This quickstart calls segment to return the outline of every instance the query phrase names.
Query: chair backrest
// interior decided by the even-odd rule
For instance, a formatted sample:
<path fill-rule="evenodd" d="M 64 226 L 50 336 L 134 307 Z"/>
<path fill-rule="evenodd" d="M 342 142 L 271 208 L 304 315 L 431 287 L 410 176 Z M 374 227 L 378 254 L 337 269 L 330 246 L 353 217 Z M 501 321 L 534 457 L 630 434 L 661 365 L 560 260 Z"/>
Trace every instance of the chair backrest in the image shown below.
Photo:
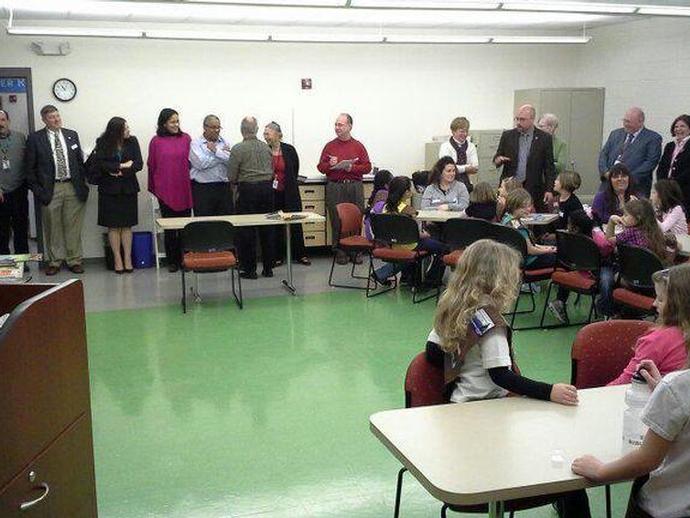
<path fill-rule="evenodd" d="M 407 216 L 400 214 L 371 214 L 372 229 L 375 239 L 390 244 L 410 244 L 419 242 L 419 229 L 415 220 Z"/>
<path fill-rule="evenodd" d="M 601 255 L 599 249 L 594 240 L 581 234 L 577 234 L 558 229 L 556 233 L 557 249 L 557 260 L 559 265 L 571 271 L 585 271 L 597 273 L 601 267 Z"/>
<path fill-rule="evenodd" d="M 620 268 L 620 278 L 626 286 L 634 289 L 651 290 L 655 288 L 652 279 L 652 275 L 656 272 L 663 269 L 664 267 L 659 258 L 652 252 L 646 249 L 640 247 L 627 245 L 617 245 Z"/>
<path fill-rule="evenodd" d="M 406 408 L 422 406 L 428 406 L 447 403 L 445 388 L 443 368 L 432 364 L 427 360 L 425 352 L 421 352 L 414 357 L 407 370 L 404 387 L 405 389 L 405 404 Z"/>
<path fill-rule="evenodd" d="M 488 236 L 491 230 L 491 224 L 484 220 L 473 218 L 452 218 L 445 223 L 444 242 L 452 249 L 457 249 L 464 248 L 477 241 Z"/>
<path fill-rule="evenodd" d="M 572 369 L 571 374 L 571 383 L 580 389 L 604 386 L 620 374 L 633 356 L 636 343 L 639 338 L 654 326 L 651 322 L 640 320 L 611 320 L 589 324 L 581 329 L 574 340 L 571 352 Z"/>
<path fill-rule="evenodd" d="M 494 240 L 512 247 L 522 255 L 523 261 L 527 256 L 527 244 L 525 238 L 517 229 L 503 225 L 499 223 L 489 223 L 490 234 L 484 237 Z"/>
<path fill-rule="evenodd" d="M 350 203 L 340 203 L 336 205 L 336 209 L 340 222 L 340 238 L 342 238 L 361 234 L 362 224 L 362 213 L 357 205 Z"/>
<path fill-rule="evenodd" d="M 182 229 L 181 236 L 181 245 L 184 252 L 209 252 L 224 251 L 234 249 L 234 244 L 235 228 L 231 223 L 224 221 L 200 221 L 189 223 Z"/>

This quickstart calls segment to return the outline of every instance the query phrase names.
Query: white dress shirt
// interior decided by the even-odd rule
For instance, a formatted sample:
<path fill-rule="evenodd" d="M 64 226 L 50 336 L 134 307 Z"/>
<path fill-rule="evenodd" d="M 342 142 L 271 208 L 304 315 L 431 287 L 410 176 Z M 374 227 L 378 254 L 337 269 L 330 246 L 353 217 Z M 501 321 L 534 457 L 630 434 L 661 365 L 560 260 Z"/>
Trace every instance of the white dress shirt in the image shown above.
<path fill-rule="evenodd" d="M 216 149 L 215 153 L 208 149 L 207 144 L 209 142 L 205 137 L 201 136 L 193 140 L 190 147 L 190 164 L 191 162 L 190 176 L 191 180 L 200 183 L 205 183 L 228 182 L 228 163 L 230 156 L 229 151 L 224 149 L 227 145 L 225 140 L 221 136 L 216 143 Z"/>
<path fill-rule="evenodd" d="M 56 154 L 55 149 L 55 143 L 56 133 L 60 140 L 62 147 L 66 165 L 66 174 L 65 179 L 70 178 L 71 176 L 70 171 L 68 149 L 63 133 L 59 130 L 55 133 L 53 130 L 47 129 L 48 139 L 50 143 L 53 156 L 54 163 L 55 169 L 55 178 L 57 179 L 58 170 L 58 166 Z"/>
<path fill-rule="evenodd" d="M 469 166 L 473 166 L 478 168 L 479 164 L 476 146 L 468 139 L 468 145 L 466 153 L 467 157 L 467 165 L 456 165 L 458 173 L 465 173 L 466 167 Z M 457 154 L 454 148 L 449 141 L 444 141 L 441 145 L 439 151 L 439 159 L 448 156 L 452 158 L 457 163 Z M 463 144 L 457 141 L 455 141 L 460 145 Z"/>

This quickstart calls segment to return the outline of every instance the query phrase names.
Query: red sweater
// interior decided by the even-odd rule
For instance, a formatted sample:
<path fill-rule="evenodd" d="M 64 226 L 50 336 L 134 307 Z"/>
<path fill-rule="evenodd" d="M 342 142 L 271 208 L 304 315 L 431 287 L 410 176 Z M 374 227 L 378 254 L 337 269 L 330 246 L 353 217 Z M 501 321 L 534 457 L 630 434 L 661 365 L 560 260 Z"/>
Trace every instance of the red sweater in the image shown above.
<path fill-rule="evenodd" d="M 368 174 L 371 170 L 371 164 L 365 146 L 358 141 L 352 138 L 346 141 L 342 141 L 336 138 L 326 144 L 321 154 L 321 157 L 317 167 L 320 172 L 326 175 L 330 181 L 357 180 L 361 181 L 363 174 Z M 331 170 L 330 161 L 330 157 L 336 157 L 338 162 L 357 158 L 350 171 L 342 170 Z"/>
<path fill-rule="evenodd" d="M 684 368 L 687 360 L 687 351 L 683 334 L 680 328 L 673 326 L 655 328 L 638 339 L 635 348 L 634 356 L 621 374 L 607 385 L 617 385 L 630 383 L 632 377 L 641 361 L 647 359 L 653 360 L 662 375 Z"/>

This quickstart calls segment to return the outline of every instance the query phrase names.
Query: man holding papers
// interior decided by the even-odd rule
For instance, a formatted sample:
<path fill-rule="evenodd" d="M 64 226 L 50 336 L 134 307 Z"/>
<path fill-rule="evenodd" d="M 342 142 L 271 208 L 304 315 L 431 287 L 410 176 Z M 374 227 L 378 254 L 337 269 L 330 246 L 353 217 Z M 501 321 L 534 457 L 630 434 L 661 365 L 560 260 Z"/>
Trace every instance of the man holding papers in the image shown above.
<path fill-rule="evenodd" d="M 363 211 L 364 203 L 362 176 L 370 172 L 371 166 L 367 151 L 362 143 L 352 138 L 351 133 L 353 122 L 352 117 L 346 113 L 341 113 L 337 118 L 335 124 L 336 138 L 325 145 L 317 168 L 321 173 L 325 174 L 328 180 L 326 187 L 326 202 L 331 224 L 334 250 L 340 233 L 340 223 L 336 208 L 337 204 L 347 202 L 355 204 Z M 341 251 L 337 250 L 338 256 L 336 260 L 340 264 L 348 263 L 348 257 Z"/>

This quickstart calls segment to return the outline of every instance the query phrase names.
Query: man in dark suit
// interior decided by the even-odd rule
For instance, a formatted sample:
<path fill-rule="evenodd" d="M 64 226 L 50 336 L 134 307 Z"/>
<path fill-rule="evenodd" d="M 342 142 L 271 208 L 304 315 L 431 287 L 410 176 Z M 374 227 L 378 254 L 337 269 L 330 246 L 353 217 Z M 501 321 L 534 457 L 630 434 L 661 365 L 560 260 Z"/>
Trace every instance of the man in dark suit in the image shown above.
<path fill-rule="evenodd" d="M 641 108 L 631 107 L 625 114 L 622 127 L 611 132 L 599 156 L 599 171 L 602 182 L 606 182 L 608 170 L 616 163 L 624 163 L 627 167 L 634 182 L 634 186 L 639 194 L 649 197 L 651 191 L 653 172 L 659 161 L 661 156 L 662 136 L 657 133 L 644 127 L 645 115 Z"/>
<path fill-rule="evenodd" d="M 81 235 L 85 206 L 89 191 L 85 178 L 85 170 L 82 151 L 77 132 L 62 128 L 62 121 L 58 109 L 51 105 L 45 105 L 40 112 L 45 128 L 30 135 L 27 140 L 26 149 L 26 171 L 28 183 L 36 198 L 41 205 L 44 236 L 44 253 L 47 264 L 46 275 L 55 275 L 59 270 L 64 260 L 72 273 L 83 273 Z"/>
<path fill-rule="evenodd" d="M 501 180 L 508 177 L 515 177 L 532 196 L 535 209 L 539 212 L 545 212 L 547 204 L 551 204 L 553 197 L 553 187 L 555 179 L 552 136 L 534 126 L 536 113 L 534 107 L 528 104 L 522 106 L 517 110 L 515 118 L 515 129 L 503 131 L 493 163 L 498 167 L 503 166 Z"/>

